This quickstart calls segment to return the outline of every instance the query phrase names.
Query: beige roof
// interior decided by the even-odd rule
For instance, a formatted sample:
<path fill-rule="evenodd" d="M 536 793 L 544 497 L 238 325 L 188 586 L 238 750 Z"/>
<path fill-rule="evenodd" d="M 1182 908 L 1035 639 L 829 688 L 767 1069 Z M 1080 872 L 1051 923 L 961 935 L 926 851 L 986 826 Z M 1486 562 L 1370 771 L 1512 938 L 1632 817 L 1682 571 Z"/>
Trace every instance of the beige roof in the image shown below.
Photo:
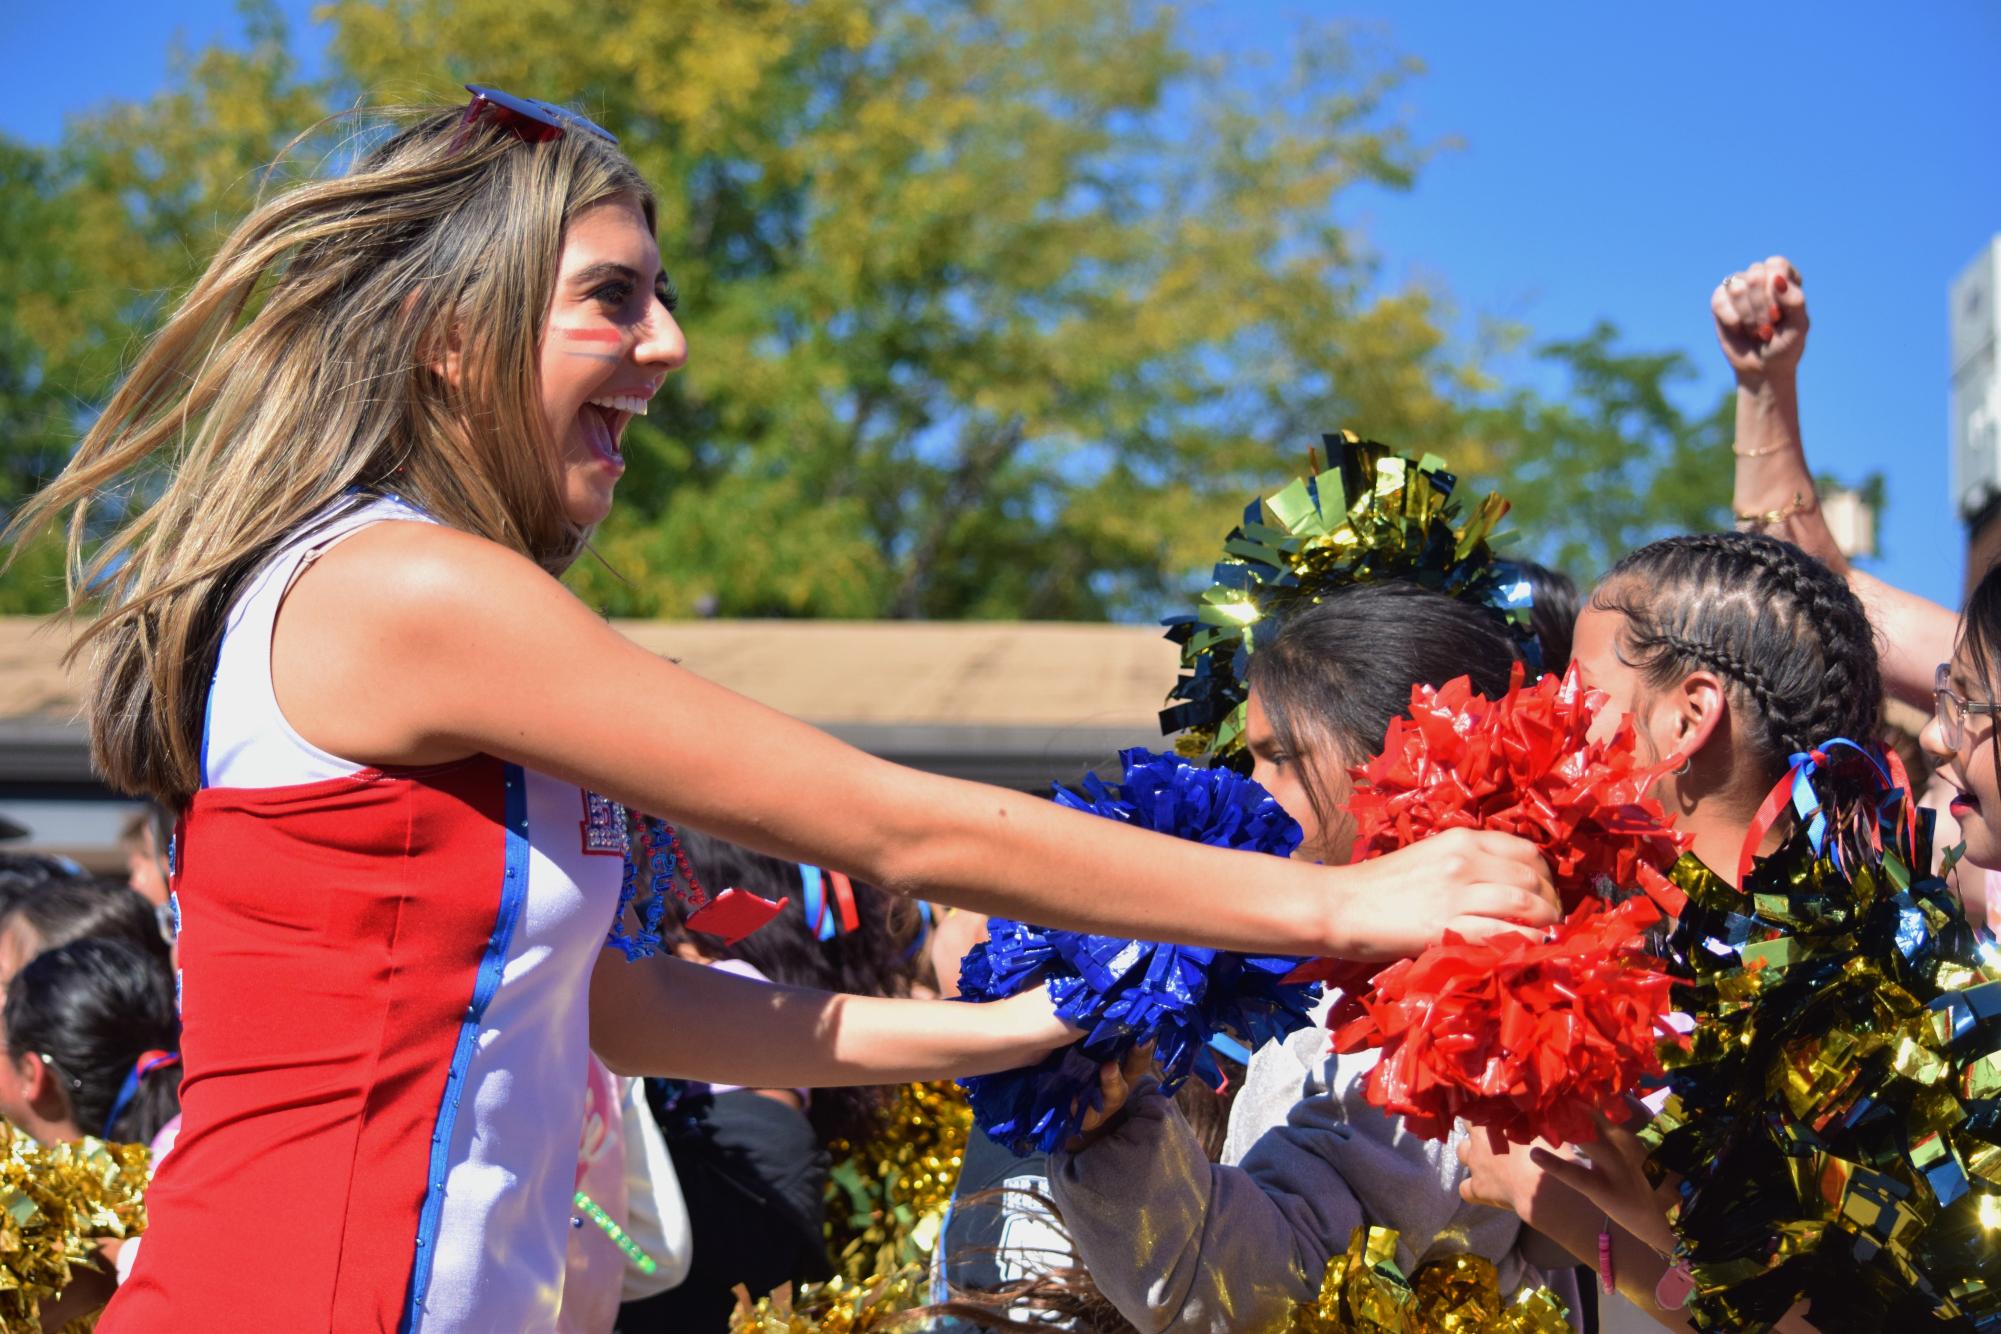
<path fill-rule="evenodd" d="M 794 716 L 829 725 L 1075 728 L 1156 734 L 1158 712 L 1177 673 L 1177 650 L 1152 626 L 1065 623 L 848 621 L 617 621 L 616 626 L 635 642 L 728 687 Z M 58 724 L 74 720 L 81 706 L 81 676 L 60 663 L 70 632 L 62 622 L 0 615 L 0 720 Z M 1927 715 L 1899 701 L 1886 700 L 1886 721 L 1915 734 Z"/>
<path fill-rule="evenodd" d="M 78 712 L 81 687 L 74 673 L 64 668 L 60 660 L 72 634 L 64 622 L 21 617 L 0 617 L 0 718 L 23 718 L 64 719 Z"/>
<path fill-rule="evenodd" d="M 1162 745 L 1156 715 L 1176 674 L 1177 652 L 1153 627 L 1043 623 L 707 622 L 620 622 L 618 628 L 642 646 L 782 711 L 817 723 L 853 744 L 896 761 L 963 778 L 1047 793 L 1051 781 L 1074 782 L 1086 768 L 1107 769 L 1123 745 Z M 63 623 L 0 616 L 0 806 L 32 832 L 25 846 L 71 856 L 96 869 L 114 871 L 122 864 L 115 840 L 127 807 L 98 783 L 89 766 L 87 737 L 80 721 L 83 675 L 60 662 L 72 631 Z"/>
<path fill-rule="evenodd" d="M 1154 627 L 1072 623 L 767 621 L 759 622 L 619 622 L 619 629 L 645 648 L 676 658 L 692 670 L 790 714 L 828 722 L 1119 727 L 1152 725 L 1177 672 L 1177 651 Z"/>
<path fill-rule="evenodd" d="M 1046 793 L 1051 780 L 1073 782 L 1086 767 L 1107 771 L 1122 745 L 1163 746 L 1156 715 L 1176 674 L 1177 653 L 1155 627 L 1071 623 L 780 621 L 700 621 L 696 622 L 618 622 L 619 629 L 648 650 L 678 659 L 690 669 L 887 758 L 938 772 Z M 38 834 L 32 845 L 116 868 L 116 824 L 126 807 L 112 803 L 89 769 L 87 739 L 79 721 L 81 678 L 60 663 L 71 632 L 62 623 L 0 616 L 0 804 Z M 1892 720 L 1914 731 L 1923 720 L 1922 712 L 1893 704 Z"/>
<path fill-rule="evenodd" d="M 1094 624 L 979 622 L 733 621 L 660 622 L 620 621 L 616 626 L 635 642 L 719 683 L 794 716 L 831 724 L 1156 728 L 1156 715 L 1176 674 L 1177 652 L 1156 627 Z M 0 718 L 60 721 L 76 717 L 81 701 L 81 674 L 64 668 L 60 659 L 70 637 L 67 626 L 32 618 L 0 617 Z"/>

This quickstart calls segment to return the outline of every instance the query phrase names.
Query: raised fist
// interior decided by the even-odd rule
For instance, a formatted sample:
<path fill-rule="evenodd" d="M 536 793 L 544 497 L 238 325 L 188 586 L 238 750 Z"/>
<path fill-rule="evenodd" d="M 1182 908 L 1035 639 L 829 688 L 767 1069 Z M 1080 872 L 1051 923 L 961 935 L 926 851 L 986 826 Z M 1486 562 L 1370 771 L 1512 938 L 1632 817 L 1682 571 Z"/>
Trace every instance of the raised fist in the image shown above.
<path fill-rule="evenodd" d="M 1795 373 L 1804 348 L 1809 322 L 1803 287 L 1797 270 L 1782 256 L 1774 256 L 1725 278 L 1712 292 L 1711 305 L 1720 346 L 1741 383 Z"/>

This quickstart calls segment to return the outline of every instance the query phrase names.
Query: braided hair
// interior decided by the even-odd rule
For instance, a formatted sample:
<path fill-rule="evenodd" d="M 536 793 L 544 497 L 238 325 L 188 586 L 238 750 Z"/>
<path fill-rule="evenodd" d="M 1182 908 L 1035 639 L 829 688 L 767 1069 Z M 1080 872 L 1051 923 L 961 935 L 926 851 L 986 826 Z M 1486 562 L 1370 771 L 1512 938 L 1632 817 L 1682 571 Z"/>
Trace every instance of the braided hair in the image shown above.
<path fill-rule="evenodd" d="M 1728 686 L 1744 735 L 1773 782 L 1786 771 L 1791 756 L 1839 736 L 1870 743 L 1878 736 L 1882 689 L 1873 629 L 1861 604 L 1842 578 L 1793 545 L 1761 534 L 1719 533 L 1665 539 L 1632 552 L 1612 567 L 1591 598 L 1592 608 L 1618 612 L 1627 619 L 1619 640 L 1620 654 L 1652 688 L 1666 688 L 1696 670 L 1713 670 Z"/>

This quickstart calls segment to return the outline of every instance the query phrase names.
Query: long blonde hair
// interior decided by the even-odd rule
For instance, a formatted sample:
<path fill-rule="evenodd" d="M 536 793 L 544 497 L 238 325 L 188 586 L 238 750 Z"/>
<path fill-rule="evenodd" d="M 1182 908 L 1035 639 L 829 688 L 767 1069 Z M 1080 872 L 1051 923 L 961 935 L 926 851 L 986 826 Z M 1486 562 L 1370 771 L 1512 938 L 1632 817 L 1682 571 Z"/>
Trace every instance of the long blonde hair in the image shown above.
<path fill-rule="evenodd" d="M 61 475 L 22 507 L 4 535 L 15 551 L 69 510 L 67 577 L 71 613 L 101 608 L 70 652 L 93 651 L 89 716 L 94 764 L 112 786 L 179 806 L 198 788 L 206 693 L 228 606 L 245 580 L 291 533 L 349 497 L 390 489 L 449 525 L 503 544 L 557 571 L 575 557 L 585 538 L 561 508 L 557 457 L 540 406 L 539 349 L 567 223 L 585 210 L 622 197 L 635 198 L 656 227 L 655 198 L 630 162 L 611 144 L 580 130 L 538 145 L 484 123 L 457 146 L 458 111 L 424 112 L 341 176 L 295 187 L 256 209 L 232 234 L 160 332 L 151 339 Z M 135 492 L 145 470 L 167 463 L 165 490 L 86 556 L 92 506 Z M 450 348 L 459 356 L 456 384 L 433 370 Z"/>

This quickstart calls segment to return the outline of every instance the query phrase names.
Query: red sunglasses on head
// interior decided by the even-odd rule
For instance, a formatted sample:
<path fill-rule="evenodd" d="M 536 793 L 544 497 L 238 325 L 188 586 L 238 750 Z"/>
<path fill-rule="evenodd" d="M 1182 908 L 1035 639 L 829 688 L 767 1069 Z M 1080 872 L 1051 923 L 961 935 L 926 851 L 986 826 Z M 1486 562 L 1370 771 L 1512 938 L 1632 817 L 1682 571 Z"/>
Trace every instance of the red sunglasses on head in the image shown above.
<path fill-rule="evenodd" d="M 510 131 L 526 142 L 539 143 L 561 138 L 571 127 L 595 134 L 613 145 L 618 142 L 617 137 L 586 117 L 554 104 L 535 99 L 516 96 L 488 86 L 464 85 L 472 95 L 449 151 L 456 151 L 464 145 L 476 125 L 484 121 Z"/>

